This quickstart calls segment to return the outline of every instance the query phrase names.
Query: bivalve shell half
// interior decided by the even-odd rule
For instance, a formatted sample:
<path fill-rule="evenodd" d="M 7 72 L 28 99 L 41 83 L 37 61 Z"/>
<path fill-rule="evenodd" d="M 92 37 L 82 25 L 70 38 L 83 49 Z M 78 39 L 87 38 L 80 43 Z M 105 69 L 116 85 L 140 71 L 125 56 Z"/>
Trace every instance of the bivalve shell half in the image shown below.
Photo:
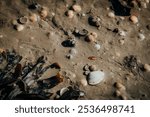
<path fill-rule="evenodd" d="M 92 85 L 96 85 L 99 84 L 103 79 L 104 81 L 105 75 L 105 73 L 101 71 L 92 71 L 94 72 L 90 72 L 88 76 L 88 84 Z"/>

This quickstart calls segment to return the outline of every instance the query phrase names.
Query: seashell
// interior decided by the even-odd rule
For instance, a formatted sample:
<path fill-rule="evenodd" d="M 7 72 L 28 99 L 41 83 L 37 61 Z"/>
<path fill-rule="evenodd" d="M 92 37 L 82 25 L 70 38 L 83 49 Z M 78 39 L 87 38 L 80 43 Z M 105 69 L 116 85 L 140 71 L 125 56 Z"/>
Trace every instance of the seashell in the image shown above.
<path fill-rule="evenodd" d="M 148 72 L 150 72 L 150 65 L 148 64 L 144 64 L 144 69 Z"/>
<path fill-rule="evenodd" d="M 138 19 L 137 16 L 133 15 L 129 17 L 131 18 L 130 19 L 134 24 L 138 23 Z"/>
<path fill-rule="evenodd" d="M 109 12 L 108 15 L 108 17 L 113 18 L 115 18 L 115 14 L 113 12 Z"/>
<path fill-rule="evenodd" d="M 75 12 L 80 12 L 82 10 L 80 5 L 73 5 L 72 8 Z"/>
<path fill-rule="evenodd" d="M 92 71 L 96 71 L 97 69 L 96 65 L 91 65 L 90 67 L 89 65 L 89 70 Z"/>
<path fill-rule="evenodd" d="M 19 18 L 19 23 L 24 24 L 26 24 L 28 21 L 28 17 L 24 16 L 24 17 Z"/>
<path fill-rule="evenodd" d="M 93 46 L 97 49 L 95 50 L 100 50 L 101 47 L 100 44 L 96 44 Z"/>
<path fill-rule="evenodd" d="M 67 13 L 68 18 L 70 18 L 70 19 L 74 17 L 74 11 L 72 10 L 68 10 Z"/>
<path fill-rule="evenodd" d="M 85 94 L 82 90 L 81 92 L 80 90 L 79 95 L 81 97 L 85 96 Z"/>
<path fill-rule="evenodd" d="M 20 24 L 16 25 L 15 24 L 15 29 L 19 32 L 23 30 L 24 30 L 24 26 Z"/>
<path fill-rule="evenodd" d="M 91 60 L 95 60 L 98 59 L 94 56 L 89 56 L 88 59 Z"/>
<path fill-rule="evenodd" d="M 46 18 L 48 16 L 48 12 L 47 8 L 44 7 L 44 9 L 43 7 L 40 13 L 40 15 L 42 18 Z"/>
<path fill-rule="evenodd" d="M 114 85 L 118 90 L 126 90 L 125 86 L 122 84 L 118 82 L 115 82 Z"/>
<path fill-rule="evenodd" d="M 66 88 L 68 87 L 65 87 L 61 89 L 60 92 L 60 96 L 61 96 L 70 89 Z"/>
<path fill-rule="evenodd" d="M 104 72 L 100 71 L 92 71 L 94 72 L 90 72 L 88 76 L 88 83 L 91 85 L 95 85 L 99 84 L 103 79 L 104 81 L 105 76 Z"/>
<path fill-rule="evenodd" d="M 29 16 L 29 20 L 32 22 L 37 22 L 38 20 L 38 16 L 36 14 L 32 14 Z"/>

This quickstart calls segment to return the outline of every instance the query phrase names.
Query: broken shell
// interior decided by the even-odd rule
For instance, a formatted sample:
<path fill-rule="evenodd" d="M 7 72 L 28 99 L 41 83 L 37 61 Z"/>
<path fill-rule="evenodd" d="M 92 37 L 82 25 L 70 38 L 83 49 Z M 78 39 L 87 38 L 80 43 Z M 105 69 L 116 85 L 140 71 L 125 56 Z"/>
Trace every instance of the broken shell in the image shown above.
<path fill-rule="evenodd" d="M 115 82 L 114 85 L 118 90 L 126 90 L 125 86 L 122 84 L 118 82 Z"/>
<path fill-rule="evenodd" d="M 19 18 L 19 22 L 22 24 L 26 24 L 28 21 L 28 17 L 24 17 L 26 16 Z"/>
<path fill-rule="evenodd" d="M 115 14 L 113 12 L 109 12 L 108 15 L 108 17 L 113 18 L 115 17 Z"/>
<path fill-rule="evenodd" d="M 97 69 L 96 65 L 91 65 L 90 67 L 89 65 L 89 70 L 92 71 L 96 71 Z"/>
<path fill-rule="evenodd" d="M 68 12 L 67 10 L 67 15 L 69 19 L 70 17 L 70 19 L 74 17 L 74 13 L 73 10 L 69 10 Z"/>
<path fill-rule="evenodd" d="M 42 18 L 46 18 L 48 15 L 48 13 L 47 8 L 43 8 L 40 13 L 40 14 Z"/>
<path fill-rule="evenodd" d="M 73 5 L 72 8 L 75 12 L 80 12 L 81 10 L 81 6 L 79 5 Z"/>
<path fill-rule="evenodd" d="M 65 87 L 61 89 L 60 92 L 60 96 L 61 96 L 70 89 L 66 88 L 68 87 Z"/>
<path fill-rule="evenodd" d="M 144 64 L 144 69 L 148 72 L 150 72 L 150 65 L 148 64 Z"/>
<path fill-rule="evenodd" d="M 89 65 L 87 63 L 83 68 L 84 69 L 82 70 L 89 71 Z"/>
<path fill-rule="evenodd" d="M 37 22 L 38 20 L 38 16 L 35 14 L 31 14 L 29 18 L 30 21 L 33 22 Z"/>
<path fill-rule="evenodd" d="M 129 17 L 131 18 L 130 19 L 134 24 L 138 23 L 138 19 L 137 16 L 133 15 Z"/>
<path fill-rule="evenodd" d="M 89 56 L 88 59 L 91 60 L 95 60 L 98 59 L 94 56 Z"/>
<path fill-rule="evenodd" d="M 92 71 L 94 72 L 90 72 L 88 76 L 88 83 L 91 85 L 97 85 L 99 83 L 103 80 L 104 80 L 105 76 L 104 72 L 100 71 Z"/>
<path fill-rule="evenodd" d="M 24 26 L 19 24 L 15 26 L 15 29 L 20 32 L 20 31 L 24 30 Z"/>

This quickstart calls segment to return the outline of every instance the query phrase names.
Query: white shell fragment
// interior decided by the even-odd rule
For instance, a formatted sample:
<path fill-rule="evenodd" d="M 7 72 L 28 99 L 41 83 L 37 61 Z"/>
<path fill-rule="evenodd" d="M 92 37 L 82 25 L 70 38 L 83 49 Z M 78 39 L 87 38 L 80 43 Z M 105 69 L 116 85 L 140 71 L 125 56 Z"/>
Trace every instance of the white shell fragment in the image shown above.
<path fill-rule="evenodd" d="M 73 5 L 72 8 L 75 12 L 80 12 L 82 8 L 81 7 L 80 5 Z"/>
<path fill-rule="evenodd" d="M 142 42 L 145 38 L 145 35 L 141 33 L 140 34 L 139 32 L 138 37 Z"/>
<path fill-rule="evenodd" d="M 100 50 L 101 47 L 100 44 L 95 44 L 94 46 L 96 50 Z"/>
<path fill-rule="evenodd" d="M 16 30 L 20 32 L 20 31 L 24 30 L 24 26 L 19 24 L 15 26 Z"/>
<path fill-rule="evenodd" d="M 90 72 L 88 78 L 88 83 L 91 85 L 96 85 L 102 81 L 105 77 L 105 76 L 104 72 L 100 71 L 92 71 L 94 72 Z"/>

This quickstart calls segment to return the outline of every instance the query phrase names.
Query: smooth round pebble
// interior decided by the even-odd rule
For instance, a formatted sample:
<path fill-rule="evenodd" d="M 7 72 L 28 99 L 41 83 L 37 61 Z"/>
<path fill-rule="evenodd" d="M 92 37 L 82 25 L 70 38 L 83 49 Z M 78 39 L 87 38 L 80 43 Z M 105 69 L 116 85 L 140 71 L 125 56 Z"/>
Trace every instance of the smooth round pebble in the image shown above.
<path fill-rule="evenodd" d="M 83 86 L 87 86 L 88 84 L 86 79 L 81 79 L 81 81 L 80 81 Z"/>
<path fill-rule="evenodd" d="M 20 31 L 24 30 L 24 26 L 19 24 L 15 26 L 16 30 L 20 32 Z"/>
<path fill-rule="evenodd" d="M 81 6 L 79 5 L 73 5 L 72 8 L 75 12 L 80 12 L 81 10 Z"/>
<path fill-rule="evenodd" d="M 85 40 L 88 42 L 95 42 L 96 40 L 94 36 L 90 34 L 90 35 L 87 36 Z"/>
<path fill-rule="evenodd" d="M 69 53 L 73 55 L 77 54 L 77 50 L 73 48 L 69 50 Z"/>
<path fill-rule="evenodd" d="M 141 33 L 140 34 L 139 32 L 138 37 L 142 42 L 145 38 L 145 35 Z"/>
<path fill-rule="evenodd" d="M 108 15 L 108 17 L 113 18 L 115 17 L 115 14 L 113 12 L 109 12 Z"/>
<path fill-rule="evenodd" d="M 94 72 L 90 72 L 88 76 L 88 83 L 91 85 L 95 85 L 99 84 L 103 79 L 104 81 L 105 75 L 105 73 L 101 71 L 92 71 Z"/>
<path fill-rule="evenodd" d="M 150 65 L 148 64 L 144 64 L 144 69 L 148 72 L 150 72 Z"/>
<path fill-rule="evenodd" d="M 95 50 L 100 50 L 101 47 L 100 44 L 95 44 L 95 46 L 93 46 L 97 49 Z"/>
<path fill-rule="evenodd" d="M 68 18 L 70 18 L 70 19 L 74 17 L 74 11 L 73 10 L 69 10 L 67 13 Z"/>
<path fill-rule="evenodd" d="M 133 15 L 129 17 L 131 18 L 130 19 L 134 24 L 138 23 L 138 19 L 137 16 Z"/>
<path fill-rule="evenodd" d="M 92 71 L 96 71 L 97 69 L 96 65 L 91 65 L 90 67 L 89 65 L 89 70 Z"/>

